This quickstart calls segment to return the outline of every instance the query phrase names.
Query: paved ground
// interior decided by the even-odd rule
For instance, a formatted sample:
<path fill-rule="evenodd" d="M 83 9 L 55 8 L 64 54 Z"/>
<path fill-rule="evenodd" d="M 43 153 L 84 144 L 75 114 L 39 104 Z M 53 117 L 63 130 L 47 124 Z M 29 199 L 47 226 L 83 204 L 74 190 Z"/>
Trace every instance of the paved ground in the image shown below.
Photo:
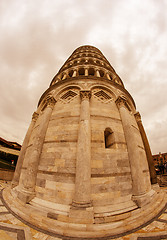
<path fill-rule="evenodd" d="M 26 225 L 11 214 L 4 205 L 2 201 L 0 199 L 0 240 L 60 240 L 63 238 L 59 238 L 42 233 Z M 164 209 L 164 210 L 161 215 L 155 218 L 151 223 L 139 230 L 131 234 L 122 237 L 116 238 L 109 238 L 107 239 L 128 240 L 156 240 L 165 239 L 167 240 L 167 209 Z M 0 180 L 0 190 L 1 190 L 5 187 L 10 184 L 10 182 L 6 183 L 5 181 Z M 167 187 L 164 187 L 164 189 L 167 193 Z"/>

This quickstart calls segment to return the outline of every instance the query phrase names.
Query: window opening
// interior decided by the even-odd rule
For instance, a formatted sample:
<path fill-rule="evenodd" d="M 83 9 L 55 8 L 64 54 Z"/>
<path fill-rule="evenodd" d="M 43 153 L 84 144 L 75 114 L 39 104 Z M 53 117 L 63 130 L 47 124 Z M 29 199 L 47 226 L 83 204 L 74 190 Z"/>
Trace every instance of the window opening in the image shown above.
<path fill-rule="evenodd" d="M 65 99 L 69 100 L 78 94 L 74 92 L 70 90 L 71 91 L 66 92 L 61 98 L 61 99 Z"/>
<path fill-rule="evenodd" d="M 85 75 L 85 71 L 84 68 L 80 68 L 78 72 L 80 76 L 81 75 Z"/>
<path fill-rule="evenodd" d="M 94 76 L 95 72 L 96 71 L 92 68 L 91 67 L 88 71 L 88 75 Z"/>
<path fill-rule="evenodd" d="M 106 148 L 111 148 L 114 143 L 114 135 L 111 129 L 110 128 L 106 128 L 104 132 L 105 147 Z"/>

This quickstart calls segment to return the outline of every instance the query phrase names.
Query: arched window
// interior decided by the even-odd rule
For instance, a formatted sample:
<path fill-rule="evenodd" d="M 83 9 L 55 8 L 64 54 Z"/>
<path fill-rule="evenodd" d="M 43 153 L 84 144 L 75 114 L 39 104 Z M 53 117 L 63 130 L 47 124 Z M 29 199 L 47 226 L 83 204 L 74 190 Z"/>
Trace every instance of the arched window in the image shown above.
<path fill-rule="evenodd" d="M 105 147 L 106 148 L 111 148 L 115 141 L 114 137 L 114 133 L 113 132 L 110 128 L 106 128 L 104 132 Z"/>
<path fill-rule="evenodd" d="M 111 80 L 112 80 L 112 76 L 110 75 L 109 75 Z"/>
<path fill-rule="evenodd" d="M 85 69 L 84 68 L 80 68 L 78 72 L 79 75 L 85 75 Z"/>
<path fill-rule="evenodd" d="M 88 59 L 88 63 L 93 64 L 94 64 L 94 61 L 92 59 Z"/>
<path fill-rule="evenodd" d="M 72 78 L 72 76 L 74 72 L 72 69 L 71 72 L 70 70 L 68 74 L 70 78 L 71 76 Z"/>
<path fill-rule="evenodd" d="M 92 68 L 91 67 L 88 71 L 88 75 L 94 76 L 95 74 L 95 70 Z"/>
<path fill-rule="evenodd" d="M 104 76 L 104 72 L 101 70 L 99 71 L 100 77 L 103 77 Z"/>
<path fill-rule="evenodd" d="M 84 63 L 85 61 L 85 59 L 83 57 L 80 61 L 80 63 Z"/>

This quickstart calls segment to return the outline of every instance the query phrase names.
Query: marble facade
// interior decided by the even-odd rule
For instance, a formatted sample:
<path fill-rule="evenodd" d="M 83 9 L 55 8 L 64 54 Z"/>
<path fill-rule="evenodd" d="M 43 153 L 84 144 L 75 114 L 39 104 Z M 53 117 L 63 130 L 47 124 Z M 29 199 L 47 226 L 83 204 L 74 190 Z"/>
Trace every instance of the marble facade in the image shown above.
<path fill-rule="evenodd" d="M 89 46 L 83 46 L 76 49 L 68 59 L 53 79 L 49 87 L 40 98 L 37 110 L 33 115 L 31 123 L 26 135 L 20 155 L 12 183 L 12 188 L 4 191 L 4 197 L 9 205 L 19 216 L 45 230 L 49 229 L 61 235 L 71 237 L 90 238 L 104 237 L 125 232 L 141 225 L 153 218 L 165 206 L 164 194 L 158 187 L 149 144 L 142 123 L 140 114 L 136 110 L 134 100 L 125 88 L 122 81 L 105 57 L 97 48 Z"/>

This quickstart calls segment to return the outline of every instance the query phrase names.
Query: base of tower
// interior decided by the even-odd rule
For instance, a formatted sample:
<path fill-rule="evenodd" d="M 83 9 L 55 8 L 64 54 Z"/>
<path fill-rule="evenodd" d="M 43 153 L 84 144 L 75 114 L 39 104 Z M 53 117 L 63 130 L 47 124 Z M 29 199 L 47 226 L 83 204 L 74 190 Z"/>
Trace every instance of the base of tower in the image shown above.
<path fill-rule="evenodd" d="M 68 215 L 57 214 L 53 212 L 55 211 L 47 212 L 46 209 L 30 204 L 32 203 L 26 204 L 22 202 L 11 193 L 11 188 L 7 188 L 3 190 L 3 201 L 6 206 L 9 210 L 13 214 L 26 224 L 32 227 L 36 228 L 40 231 L 50 233 L 53 237 L 53 234 L 58 237 L 66 236 L 69 237 L 75 237 L 80 239 L 85 238 L 87 239 L 92 238 L 96 239 L 106 237 L 110 237 L 122 235 L 125 235 L 130 232 L 140 228 L 159 214 L 166 204 L 166 194 L 162 190 L 153 196 L 149 204 L 139 208 L 132 209 L 126 212 L 122 213 L 116 213 L 112 215 L 104 217 L 97 216 L 96 217 L 92 207 L 87 209 L 87 214 L 83 213 L 83 209 L 78 215 L 78 219 L 75 217 L 77 213 L 72 211 L 70 214 L 70 208 Z M 85 222 L 83 222 L 84 216 L 85 218 Z"/>

